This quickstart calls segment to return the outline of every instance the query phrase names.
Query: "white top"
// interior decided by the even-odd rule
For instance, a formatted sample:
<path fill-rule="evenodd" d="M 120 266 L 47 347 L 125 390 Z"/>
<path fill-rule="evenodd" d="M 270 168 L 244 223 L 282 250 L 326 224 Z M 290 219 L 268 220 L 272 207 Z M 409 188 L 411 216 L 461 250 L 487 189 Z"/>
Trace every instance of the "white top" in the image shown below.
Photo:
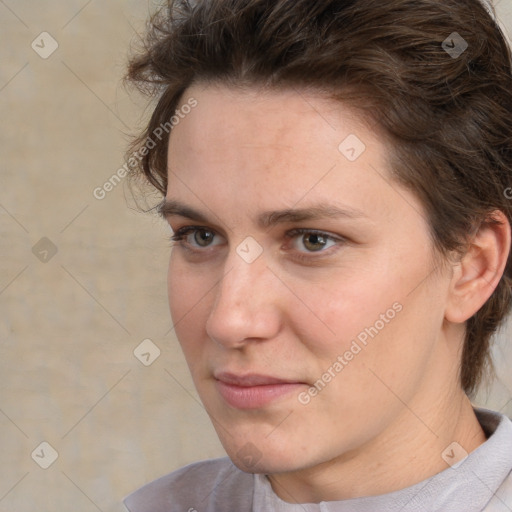
<path fill-rule="evenodd" d="M 460 465 L 448 468 L 426 480 L 407 488 L 383 495 L 314 504 L 291 504 L 283 501 L 275 494 L 265 475 L 241 472 L 227 457 L 195 463 L 185 467 L 146 485 L 126 498 L 124 502 L 129 512 L 335 512 L 512 512 L 512 422 L 504 415 L 482 409 L 475 409 L 475 413 L 488 439 L 468 456 Z"/>

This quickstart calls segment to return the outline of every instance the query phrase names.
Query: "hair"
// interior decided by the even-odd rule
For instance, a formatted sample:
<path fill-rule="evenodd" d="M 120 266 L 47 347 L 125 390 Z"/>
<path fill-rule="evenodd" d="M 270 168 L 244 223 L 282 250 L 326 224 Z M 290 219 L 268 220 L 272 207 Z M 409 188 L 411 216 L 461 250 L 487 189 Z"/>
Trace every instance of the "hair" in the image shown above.
<path fill-rule="evenodd" d="M 496 21 L 479 0 L 171 0 L 152 16 L 142 48 L 131 56 L 126 80 L 157 101 L 147 128 L 135 140 L 129 149 L 143 155 L 134 165 L 133 176 L 141 177 L 164 196 L 167 188 L 167 160 L 168 136 L 155 141 L 154 133 L 174 115 L 188 88 L 195 83 L 218 83 L 238 87 L 262 87 L 270 89 L 307 88 L 354 107 L 384 133 L 391 143 L 389 158 L 393 178 L 416 194 L 424 207 L 434 248 L 439 256 L 463 255 L 471 236 L 481 224 L 497 222 L 493 214 L 500 209 L 511 223 L 512 206 L 506 190 L 512 185 L 512 80 L 510 47 Z M 477 313 L 467 321 L 459 375 L 461 386 L 468 395 L 473 394 L 491 367 L 491 338 L 506 316 L 511 306 L 512 261 L 509 253 L 505 271 L 492 295 Z M 452 48 L 464 50 L 463 40 L 468 48 L 460 54 L 448 51 Z"/>

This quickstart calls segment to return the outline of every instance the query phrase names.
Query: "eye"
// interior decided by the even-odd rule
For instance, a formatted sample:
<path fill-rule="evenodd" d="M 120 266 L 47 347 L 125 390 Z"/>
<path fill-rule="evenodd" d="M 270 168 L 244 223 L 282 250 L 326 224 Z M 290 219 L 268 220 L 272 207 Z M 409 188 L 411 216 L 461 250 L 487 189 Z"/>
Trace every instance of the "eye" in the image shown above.
<path fill-rule="evenodd" d="M 212 230 L 205 227 L 186 226 L 177 230 L 171 238 L 171 242 L 176 242 L 194 249 L 201 249 L 221 244 L 223 239 Z"/>
<path fill-rule="evenodd" d="M 293 239 L 292 244 L 293 247 L 301 252 L 307 252 L 314 253 L 323 252 L 343 241 L 340 238 L 326 233 L 314 230 L 298 229 L 291 232 L 286 235 Z"/>
<path fill-rule="evenodd" d="M 213 232 L 203 229 L 199 230 L 199 229 L 191 233 L 193 240 L 198 246 L 205 247 L 211 245 L 213 241 L 215 236 Z"/>

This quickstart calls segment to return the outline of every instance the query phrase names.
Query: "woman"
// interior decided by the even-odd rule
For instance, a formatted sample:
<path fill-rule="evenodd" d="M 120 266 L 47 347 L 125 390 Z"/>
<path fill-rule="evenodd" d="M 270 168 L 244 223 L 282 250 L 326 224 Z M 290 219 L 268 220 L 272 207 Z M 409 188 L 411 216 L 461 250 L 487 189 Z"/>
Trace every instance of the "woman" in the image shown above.
<path fill-rule="evenodd" d="M 512 80 L 510 51 L 497 24 L 479 0 L 217 0 L 190 2 L 174 0 L 153 19 L 145 50 L 131 61 L 128 79 L 159 98 L 150 123 L 133 148 L 143 157 L 137 171 L 165 197 L 158 209 L 173 230 L 168 286 L 171 316 L 198 392 L 229 457 L 190 465 L 143 487 L 124 501 L 130 511 L 423 511 L 511 510 L 512 424 L 503 414 L 473 408 L 470 399 L 488 368 L 490 337 L 510 308 L 510 226 L 512 210 L 506 191 L 512 181 Z"/>

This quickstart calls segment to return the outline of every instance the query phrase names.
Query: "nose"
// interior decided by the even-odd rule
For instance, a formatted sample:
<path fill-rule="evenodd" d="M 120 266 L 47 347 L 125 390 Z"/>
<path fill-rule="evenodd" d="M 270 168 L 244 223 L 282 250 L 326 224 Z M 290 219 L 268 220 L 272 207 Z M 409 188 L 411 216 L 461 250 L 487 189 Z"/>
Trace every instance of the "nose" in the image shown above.
<path fill-rule="evenodd" d="M 248 263 L 235 253 L 226 260 L 224 277 L 215 288 L 215 298 L 206 325 L 206 332 L 212 340 L 226 348 L 240 348 L 251 341 L 271 339 L 277 335 L 281 328 L 280 294 L 283 293 L 282 286 L 267 266 L 263 255 L 252 263 Z"/>

